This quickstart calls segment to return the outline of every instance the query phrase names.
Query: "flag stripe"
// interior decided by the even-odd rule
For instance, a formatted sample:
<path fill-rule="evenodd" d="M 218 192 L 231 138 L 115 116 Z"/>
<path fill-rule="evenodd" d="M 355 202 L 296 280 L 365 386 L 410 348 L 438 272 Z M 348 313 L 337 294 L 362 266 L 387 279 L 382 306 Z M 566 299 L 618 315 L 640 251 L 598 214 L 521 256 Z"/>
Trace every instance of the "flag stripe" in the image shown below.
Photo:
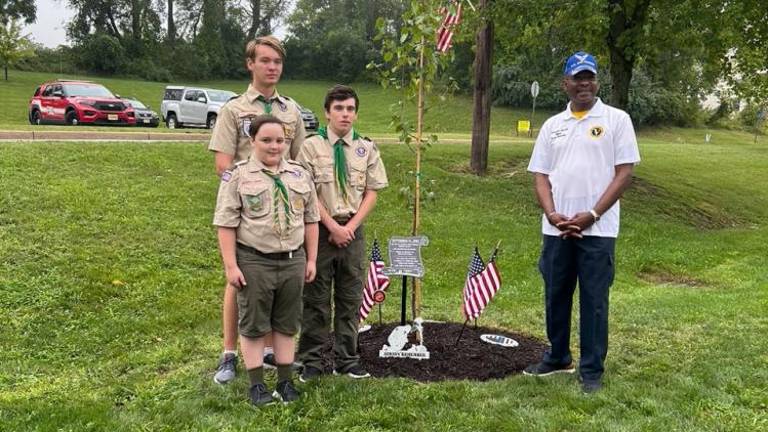
<path fill-rule="evenodd" d="M 368 272 L 363 289 L 363 299 L 358 313 L 360 322 L 364 321 L 367 317 L 372 309 L 375 302 L 373 298 L 376 291 L 382 291 L 386 290 L 390 282 L 389 278 L 383 272 L 384 264 L 378 244 L 377 240 L 374 240 L 371 253 L 371 260 L 368 268 Z"/>
<path fill-rule="evenodd" d="M 445 15 L 439 28 L 437 34 L 437 45 L 436 47 L 439 52 L 446 52 L 451 46 L 451 42 L 453 34 L 453 27 L 459 24 L 461 13 L 461 3 L 456 4 L 456 13 L 453 15 L 448 7 L 441 8 L 440 13 Z"/>

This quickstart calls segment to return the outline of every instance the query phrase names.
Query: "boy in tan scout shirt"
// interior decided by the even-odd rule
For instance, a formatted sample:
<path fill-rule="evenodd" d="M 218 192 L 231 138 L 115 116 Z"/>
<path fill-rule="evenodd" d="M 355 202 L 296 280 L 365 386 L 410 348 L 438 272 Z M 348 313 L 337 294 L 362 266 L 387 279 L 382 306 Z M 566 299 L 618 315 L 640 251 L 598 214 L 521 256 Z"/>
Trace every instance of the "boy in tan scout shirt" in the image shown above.
<path fill-rule="evenodd" d="M 378 150 L 373 142 L 358 135 L 353 128 L 359 106 L 359 100 L 354 90 L 346 86 L 337 85 L 330 89 L 325 98 L 325 114 L 329 123 L 327 129 L 320 129 L 317 135 L 307 137 L 296 159 L 310 170 L 318 195 L 321 219 L 318 255 L 318 273 L 315 281 L 305 287 L 303 299 L 304 307 L 299 348 L 299 355 L 305 367 L 299 380 L 305 382 L 322 374 L 321 351 L 330 331 L 331 313 L 331 293 L 333 288 L 335 342 L 334 347 L 335 373 L 357 378 L 370 376 L 360 364 L 357 351 L 358 311 L 362 300 L 365 247 L 362 223 L 375 205 L 378 191 L 388 186 L 386 173 Z"/>
<path fill-rule="evenodd" d="M 222 174 L 213 224 L 218 227 L 219 244 L 228 284 L 238 289 L 240 344 L 250 381 L 250 401 L 257 406 L 269 404 L 275 399 L 287 403 L 296 400 L 299 396 L 292 382 L 295 343 L 293 337 L 298 331 L 302 307 L 301 300 L 303 284 L 315 279 L 319 220 L 317 197 L 309 173 L 296 163 L 287 161 L 282 156 L 287 145 L 282 122 L 273 116 L 261 116 L 249 125 L 253 150 L 252 157 Z M 278 379 L 274 393 L 270 394 L 264 382 L 263 366 L 264 338 L 271 333 L 273 337 Z"/>
<path fill-rule="evenodd" d="M 259 115 L 270 114 L 283 121 L 286 135 L 285 157 L 294 159 L 305 137 L 305 129 L 298 106 L 292 99 L 277 94 L 276 87 L 280 78 L 285 58 L 285 51 L 279 40 L 272 36 L 264 36 L 251 41 L 247 44 L 245 52 L 246 65 L 251 74 L 251 83 L 245 93 L 231 100 L 222 107 L 209 145 L 209 150 L 214 151 L 216 172 L 220 175 L 235 162 L 246 160 L 250 156 L 252 147 L 250 143 L 249 126 Z M 223 305 L 223 341 L 224 349 L 213 381 L 223 385 L 235 378 L 237 359 L 237 315 L 236 290 L 228 285 L 225 289 Z M 272 345 L 269 335 L 266 340 L 269 351 Z"/>

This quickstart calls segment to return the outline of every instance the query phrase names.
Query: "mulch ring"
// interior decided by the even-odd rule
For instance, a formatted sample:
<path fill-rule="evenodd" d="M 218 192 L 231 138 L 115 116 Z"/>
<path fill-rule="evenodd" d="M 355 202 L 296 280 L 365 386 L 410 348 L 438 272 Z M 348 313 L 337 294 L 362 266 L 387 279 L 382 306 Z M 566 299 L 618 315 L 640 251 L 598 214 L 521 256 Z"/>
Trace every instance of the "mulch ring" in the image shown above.
<path fill-rule="evenodd" d="M 373 324 L 371 330 L 360 334 L 359 341 L 361 364 L 375 377 L 403 377 L 422 382 L 453 380 L 467 380 L 484 381 L 521 373 L 524 368 L 530 364 L 539 362 L 548 345 L 542 341 L 527 335 L 495 328 L 467 326 L 458 345 L 454 346 L 462 327 L 461 323 L 445 323 L 425 322 L 423 326 L 424 330 L 424 344 L 430 352 L 430 359 L 424 360 L 393 358 L 379 358 L 379 351 L 386 342 L 391 332 L 400 323 Z M 513 339 L 520 344 L 515 347 L 505 347 L 484 342 L 479 337 L 484 334 L 499 334 Z M 332 342 L 333 334 L 324 347 L 323 362 L 326 370 L 330 371 L 333 363 Z"/>

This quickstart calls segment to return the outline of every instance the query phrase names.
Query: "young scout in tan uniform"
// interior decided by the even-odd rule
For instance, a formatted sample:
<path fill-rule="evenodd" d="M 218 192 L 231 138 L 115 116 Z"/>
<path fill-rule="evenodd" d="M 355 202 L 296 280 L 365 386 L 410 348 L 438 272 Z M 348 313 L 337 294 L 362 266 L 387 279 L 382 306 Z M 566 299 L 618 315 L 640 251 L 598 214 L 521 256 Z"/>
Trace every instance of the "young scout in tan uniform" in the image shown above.
<path fill-rule="evenodd" d="M 251 74 L 251 82 L 246 92 L 230 101 L 221 108 L 208 149 L 214 151 L 216 171 L 218 175 L 237 162 L 246 160 L 251 152 L 250 138 L 248 132 L 249 126 L 258 115 L 270 114 L 283 121 L 285 130 L 287 144 L 285 148 L 286 158 L 294 158 L 305 138 L 305 130 L 298 106 L 289 98 L 279 95 L 275 89 L 281 75 L 286 52 L 278 39 L 271 36 L 264 36 L 251 41 L 247 44 L 245 52 L 247 67 Z M 235 378 L 237 358 L 237 315 L 236 290 L 228 285 L 225 289 L 223 305 L 223 319 L 224 351 L 221 357 L 214 381 L 223 385 Z M 268 350 L 271 350 L 271 342 L 268 336 L 267 341 Z"/>
<path fill-rule="evenodd" d="M 326 94 L 324 105 L 328 127 L 307 138 L 296 159 L 310 170 L 318 195 L 321 219 L 318 256 L 318 273 L 315 281 L 305 287 L 303 299 L 304 307 L 299 348 L 299 355 L 305 367 L 299 380 L 305 382 L 322 374 L 321 351 L 330 331 L 331 313 L 331 293 L 333 288 L 335 343 L 334 347 L 335 373 L 357 378 L 370 376 L 360 364 L 357 349 L 358 325 L 358 312 L 362 299 L 365 251 L 363 221 L 375 205 L 378 191 L 388 185 L 385 169 L 376 145 L 366 138 L 360 137 L 353 129 L 360 100 L 350 87 L 337 85 Z"/>
<path fill-rule="evenodd" d="M 304 283 L 315 279 L 319 216 L 316 193 L 309 173 L 296 162 L 284 160 L 283 155 L 287 143 L 282 122 L 274 116 L 261 116 L 249 125 L 253 148 L 252 157 L 222 174 L 213 224 L 218 227 L 218 238 L 228 284 L 238 290 L 240 344 L 251 384 L 250 399 L 254 405 L 266 405 L 276 399 L 286 403 L 296 400 L 299 396 L 292 382 L 295 343 L 293 337 L 298 332 L 302 305 L 300 300 Z M 269 394 L 263 378 L 264 337 L 271 332 L 273 336 L 278 378 L 275 393 Z"/>

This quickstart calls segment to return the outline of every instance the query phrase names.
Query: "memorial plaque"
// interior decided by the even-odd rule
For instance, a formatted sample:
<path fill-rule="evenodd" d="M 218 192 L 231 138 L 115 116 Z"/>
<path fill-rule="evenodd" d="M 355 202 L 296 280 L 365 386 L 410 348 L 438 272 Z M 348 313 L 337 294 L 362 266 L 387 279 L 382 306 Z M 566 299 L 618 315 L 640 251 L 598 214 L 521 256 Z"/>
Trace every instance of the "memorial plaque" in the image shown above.
<path fill-rule="evenodd" d="M 396 275 L 418 277 L 423 277 L 424 273 L 424 267 L 422 263 L 420 252 L 420 247 L 428 245 L 428 238 L 425 236 L 416 236 L 412 237 L 391 237 L 388 242 L 388 249 L 390 262 L 390 266 L 383 269 L 383 273 L 389 276 Z"/>

